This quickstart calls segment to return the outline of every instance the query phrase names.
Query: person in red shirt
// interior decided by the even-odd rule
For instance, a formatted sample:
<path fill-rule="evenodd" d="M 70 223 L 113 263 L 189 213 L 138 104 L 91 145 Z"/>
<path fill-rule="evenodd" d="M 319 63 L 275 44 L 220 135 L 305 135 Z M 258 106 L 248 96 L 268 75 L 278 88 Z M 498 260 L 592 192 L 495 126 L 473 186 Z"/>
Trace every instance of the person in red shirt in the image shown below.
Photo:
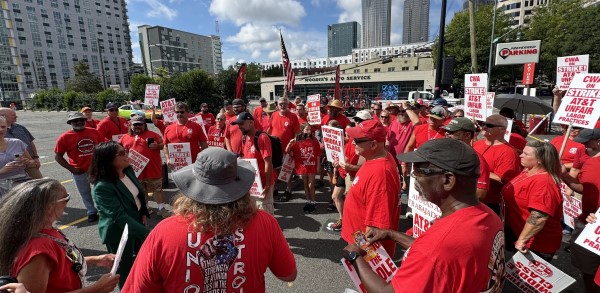
<path fill-rule="evenodd" d="M 233 108 L 233 105 L 231 101 L 227 100 L 224 101 L 224 106 L 223 111 L 224 109 L 224 114 L 226 115 L 226 119 L 228 120 L 237 116 Z"/>
<path fill-rule="evenodd" d="M 289 111 L 288 107 L 290 103 L 286 97 L 280 97 L 278 100 L 278 105 L 279 111 L 272 114 L 271 119 L 270 132 L 269 134 L 273 136 L 278 137 L 281 141 L 282 146 L 287 146 L 290 140 L 300 131 L 298 119 L 297 115 Z M 286 181 L 287 186 L 285 191 L 279 199 L 280 202 L 286 202 L 290 200 L 292 196 L 292 192 L 291 192 L 293 180 L 290 179 L 287 183 Z"/>
<path fill-rule="evenodd" d="M 215 118 L 213 114 L 209 112 L 209 108 L 207 103 L 202 103 L 201 106 L 201 110 L 196 116 L 201 116 L 204 123 L 205 130 L 208 131 L 211 126 L 215 125 Z"/>
<path fill-rule="evenodd" d="M 375 102 L 371 104 L 371 114 L 374 119 L 378 121 L 379 119 L 379 117 L 383 109 L 383 108 L 380 102 Z"/>
<path fill-rule="evenodd" d="M 511 229 L 507 231 L 507 243 L 514 243 L 514 247 L 521 252 L 525 253 L 530 250 L 547 261 L 551 261 L 555 253 L 561 247 L 562 229 L 560 222 L 562 215 L 562 197 L 559 190 L 560 176 L 560 165 L 557 151 L 551 144 L 537 141 L 530 141 L 526 146 L 521 156 L 521 164 L 524 168 L 523 172 L 514 178 L 502 188 L 502 195 L 505 202 L 506 224 Z"/>
<path fill-rule="evenodd" d="M 445 131 L 442 127 L 444 123 L 446 115 L 446 111 L 442 106 L 438 106 L 431 109 L 429 114 L 427 115 L 429 119 L 427 124 L 415 126 L 414 130 L 408 142 L 404 151 L 406 153 L 418 148 L 421 145 L 428 141 L 433 139 L 444 138 L 445 136 Z"/>
<path fill-rule="evenodd" d="M 246 106 L 242 99 L 235 99 L 233 102 L 233 110 L 235 114 L 234 116 L 228 118 L 226 123 L 225 138 L 225 143 L 228 150 L 237 154 L 241 154 L 242 150 L 242 140 L 243 136 L 240 130 L 238 125 L 231 123 L 237 119 L 237 115 L 246 111 Z M 260 123 L 256 118 L 254 118 L 255 124 L 255 128 L 259 130 L 263 130 Z M 227 118 L 227 111 L 226 116 Z"/>
<path fill-rule="evenodd" d="M 400 106 L 391 102 L 389 102 L 386 107 L 385 110 L 386 111 L 390 114 L 390 121 L 395 120 L 398 115 L 400 110 Z"/>
<path fill-rule="evenodd" d="M 326 106 L 327 114 L 322 117 L 321 125 L 327 125 L 330 120 L 336 120 L 339 124 L 342 129 L 345 129 L 350 122 L 350 120 L 343 114 L 344 108 L 340 100 L 333 100 Z"/>
<path fill-rule="evenodd" d="M 118 116 L 118 112 L 119 104 L 109 103 L 105 106 L 109 115 L 104 119 L 99 122 L 96 129 L 107 141 L 111 140 L 117 142 L 123 134 L 126 134 L 128 130 L 128 122 L 123 118 Z"/>
<path fill-rule="evenodd" d="M 513 132 L 518 134 L 525 138 L 528 136 L 528 132 L 526 129 L 526 127 L 523 122 L 517 119 L 514 110 L 506 107 L 505 107 L 500 110 L 499 114 L 509 119 L 513 120 Z"/>
<path fill-rule="evenodd" d="M 122 137 L 119 142 L 127 152 L 131 153 L 132 150 L 137 152 L 143 156 L 150 159 L 138 177 L 143 188 L 146 193 L 151 193 L 157 204 L 158 214 L 164 218 L 168 217 L 170 213 L 165 207 L 165 201 L 162 186 L 162 166 L 161 151 L 164 147 L 163 140 L 160 135 L 152 131 L 148 130 L 144 117 L 137 116 L 130 120 L 130 128 L 127 134 Z"/>
<path fill-rule="evenodd" d="M 105 141 L 104 137 L 95 129 L 85 127 L 86 117 L 80 113 L 70 113 L 67 123 L 71 125 L 72 129 L 60 135 L 57 141 L 54 149 L 56 162 L 71 173 L 80 195 L 86 208 L 88 217 L 88 222 L 94 222 L 98 220 L 97 210 L 92 197 L 90 184 L 88 178 L 88 170 L 90 166 L 95 146 L 99 143 Z M 66 152 L 69 161 L 67 162 L 64 157 Z"/>
<path fill-rule="evenodd" d="M 458 117 L 451 120 L 449 124 L 443 127 L 446 131 L 446 137 L 461 141 L 470 146 L 475 136 L 476 129 L 474 123 L 467 118 L 462 117 Z M 482 156 L 478 153 L 477 153 L 480 169 L 480 174 L 477 181 L 477 185 L 476 194 L 478 199 L 481 199 L 485 197 L 489 189 L 489 178 L 490 173 L 488 164 Z"/>
<path fill-rule="evenodd" d="M 447 138 L 442 138 L 427 142 L 414 152 L 399 155 L 399 160 L 414 163 L 411 175 L 415 178 L 415 184 L 422 197 L 433 203 L 441 209 L 442 215 L 425 233 L 416 239 L 401 232 L 396 232 L 396 228 L 385 230 L 373 228 L 365 234 L 370 243 L 387 239 L 394 241 L 407 250 L 401 265 L 396 271 L 390 285 L 373 271 L 361 255 L 363 251 L 353 243 L 344 248 L 344 258 L 354 266 L 367 292 L 500 292 L 503 288 L 505 259 L 503 223 L 486 205 L 479 202 L 476 196 L 476 178 L 480 175 L 477 156 L 471 147 L 460 141 Z"/>
<path fill-rule="evenodd" d="M 99 122 L 101 121 L 93 118 L 93 113 L 91 108 L 86 106 L 87 107 L 84 107 L 79 111 L 87 118 L 86 123 L 86 127 L 97 129 L 96 128 Z"/>
<path fill-rule="evenodd" d="M 260 105 L 255 108 L 252 116 L 259 120 L 261 127 L 264 131 L 268 131 L 268 129 L 270 125 L 270 117 L 266 111 L 269 106 L 268 102 L 267 101 L 264 97 L 261 97 L 259 101 Z"/>
<path fill-rule="evenodd" d="M 164 133 L 169 123 L 164 121 L 163 119 L 159 119 L 156 113 L 155 108 L 152 104 L 151 107 L 152 113 L 151 120 L 155 127 L 157 127 L 162 135 L 164 136 Z"/>
<path fill-rule="evenodd" d="M 297 271 L 295 259 L 276 219 L 267 213 L 256 208 L 254 201 L 249 194 L 255 178 L 255 171 L 249 162 L 236 159 L 236 155 L 221 148 L 210 148 L 201 153 L 196 163 L 174 173 L 173 179 L 183 196 L 179 197 L 174 204 L 175 215 L 159 223 L 145 240 L 121 292 L 265 292 L 265 273 L 268 268 L 279 279 L 285 282 L 292 282 L 296 279 Z"/>
<path fill-rule="evenodd" d="M 389 127 L 395 116 L 392 116 L 391 113 L 386 110 L 383 110 L 379 116 L 379 120 L 386 129 L 386 131 L 389 131 Z"/>
<path fill-rule="evenodd" d="M 200 152 L 208 147 L 207 139 L 202 128 L 199 124 L 192 122 L 188 120 L 189 109 L 187 104 L 183 102 L 178 102 L 175 106 L 175 110 L 177 122 L 171 124 L 165 129 L 164 138 L 164 143 L 167 147 L 163 149 L 165 154 L 166 162 L 169 167 L 173 167 L 169 153 L 168 145 L 171 143 L 189 143 L 192 163 L 195 161 L 197 156 Z"/>
<path fill-rule="evenodd" d="M 303 209 L 304 213 L 311 213 L 316 210 L 315 179 L 315 175 L 317 171 L 317 163 L 322 151 L 319 142 L 313 134 L 311 126 L 307 123 L 303 123 L 300 127 L 300 132 L 298 136 L 290 141 L 286 146 L 286 153 L 293 157 L 294 161 L 294 173 L 301 176 L 303 180 L 306 199 L 306 203 Z"/>
<path fill-rule="evenodd" d="M 224 136 L 226 125 L 226 118 L 224 113 L 218 113 L 216 119 L 216 125 L 211 126 L 207 133 L 208 137 L 208 147 L 218 147 L 226 149 L 225 142 L 225 136 Z"/>
<path fill-rule="evenodd" d="M 482 129 L 481 133 L 484 137 L 484 139 L 477 141 L 473 144 L 473 148 L 485 159 L 490 169 L 490 184 L 489 189 L 485 197 L 481 200 L 491 208 L 498 214 L 500 214 L 500 204 L 502 200 L 500 192 L 504 184 L 511 180 L 520 173 L 521 167 L 519 156 L 513 147 L 504 140 L 504 136 L 507 126 L 507 122 L 506 118 L 497 114 L 487 117 Z"/>
<path fill-rule="evenodd" d="M 582 128 L 578 127 L 572 127 L 571 132 L 567 140 L 567 143 L 561 158 L 561 163 L 568 169 L 573 168 L 573 163 L 575 159 L 575 155 L 578 151 L 584 151 L 585 147 L 583 144 L 576 142 L 573 139 L 579 135 Z M 558 136 L 551 140 L 551 144 L 555 147 L 559 154 L 563 143 L 565 139 L 566 133 L 564 135 Z"/>
<path fill-rule="evenodd" d="M 245 137 L 243 144 L 241 156 L 245 159 L 256 159 L 263 189 L 261 196 L 256 198 L 256 203 L 258 208 L 274 215 L 273 194 L 274 186 L 276 179 L 272 159 L 272 148 L 270 138 L 265 134 L 261 133 L 256 139 L 258 145 L 254 145 L 255 137 L 257 130 L 255 126 L 255 120 L 249 112 L 242 112 L 237 117 L 235 121 L 231 121 L 233 125 L 237 125 L 242 133 Z"/>
<path fill-rule="evenodd" d="M 366 159 L 357 173 L 344 203 L 344 212 L 342 216 L 342 238 L 349 243 L 354 243 L 353 233 L 357 231 L 368 232 L 371 228 L 390 229 L 397 229 L 400 215 L 399 202 L 400 186 L 400 178 L 394 158 L 385 150 L 386 131 L 382 124 L 375 120 L 367 120 L 347 130 L 348 135 L 352 140 L 358 154 Z M 395 242 L 387 240 L 381 243 L 389 255 L 393 257 L 395 250 Z"/>

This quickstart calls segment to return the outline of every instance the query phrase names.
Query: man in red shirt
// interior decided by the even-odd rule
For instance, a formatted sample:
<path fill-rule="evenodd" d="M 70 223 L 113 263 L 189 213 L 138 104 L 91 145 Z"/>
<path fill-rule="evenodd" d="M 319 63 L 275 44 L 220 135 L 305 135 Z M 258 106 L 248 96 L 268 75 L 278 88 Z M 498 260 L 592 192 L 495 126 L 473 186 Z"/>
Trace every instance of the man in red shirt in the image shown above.
<path fill-rule="evenodd" d="M 95 146 L 99 143 L 105 141 L 98 131 L 94 129 L 85 127 L 86 117 L 81 113 L 70 113 L 67 123 L 71 125 L 72 129 L 60 135 L 57 141 L 54 149 L 56 162 L 71 173 L 80 195 L 86 208 L 88 217 L 88 222 L 94 222 L 98 220 L 97 209 L 95 208 L 90 185 L 88 178 L 88 170 L 90 166 Z M 67 162 L 64 157 L 65 152 L 70 160 Z"/>
<path fill-rule="evenodd" d="M 578 151 L 583 152 L 585 151 L 585 146 L 582 144 L 574 141 L 573 139 L 578 136 L 581 132 L 582 127 L 577 127 L 573 126 L 569 136 L 567 142 L 566 146 L 561 158 L 561 163 L 568 169 L 572 168 L 575 157 L 575 155 Z M 552 139 L 551 143 L 556 149 L 560 154 L 561 148 L 566 136 L 566 133 L 553 139 Z"/>
<path fill-rule="evenodd" d="M 276 179 L 272 161 L 272 148 L 270 138 L 265 134 L 260 134 L 257 139 L 258 145 L 254 146 L 254 138 L 257 131 L 254 124 L 256 123 L 252 115 L 247 112 L 242 112 L 237 116 L 236 120 L 232 121 L 232 125 L 237 125 L 245 137 L 241 155 L 245 159 L 256 159 L 263 187 L 262 198 L 258 197 L 256 199 L 257 208 L 264 210 L 270 214 L 274 214 L 273 197 L 273 188 Z"/>
<path fill-rule="evenodd" d="M 404 109 L 400 109 L 398 112 L 397 118 L 392 120 L 388 128 L 387 138 L 388 150 L 392 155 L 398 164 L 400 164 L 395 157 L 398 155 L 404 153 L 405 150 L 414 129 L 414 124 L 409 117 L 407 111 Z"/>
<path fill-rule="evenodd" d="M 417 148 L 421 145 L 430 140 L 445 137 L 445 131 L 442 127 L 446 118 L 446 111 L 442 106 L 438 106 L 431 109 L 428 115 L 428 123 L 423 125 L 416 126 L 410 139 L 405 148 L 404 152 L 409 152 Z"/>
<path fill-rule="evenodd" d="M 386 132 L 385 127 L 378 121 L 373 119 L 362 122 L 355 127 L 347 129 L 347 133 L 355 147 L 357 153 L 366 160 L 356 174 L 343 206 L 344 211 L 342 215 L 342 238 L 349 243 L 354 243 L 353 233 L 357 231 L 367 232 L 374 227 L 382 229 L 398 229 L 400 211 L 399 207 L 400 179 L 394 158 L 385 150 Z M 381 243 L 390 256 L 394 256 L 395 248 L 395 242 L 388 240 Z"/>
<path fill-rule="evenodd" d="M 271 115 L 270 135 L 277 137 L 281 140 L 282 146 L 287 146 L 290 140 L 294 138 L 299 132 L 299 127 L 298 116 L 290 111 L 288 107 L 290 103 L 287 97 L 280 97 L 278 100 L 278 106 L 279 110 Z M 280 202 L 285 202 L 290 200 L 292 196 L 291 192 L 293 180 L 290 179 L 287 183 L 287 187 L 284 193 L 279 199 Z"/>
<path fill-rule="evenodd" d="M 108 116 L 104 119 L 99 122 L 96 129 L 107 141 L 111 140 L 117 142 L 123 134 L 126 134 L 128 130 L 128 124 L 126 120 L 118 116 L 118 112 L 119 104 L 109 102 L 106 106 Z"/>
<path fill-rule="evenodd" d="M 196 115 L 202 117 L 202 118 L 206 132 L 210 129 L 211 126 L 215 125 L 215 118 L 213 114 L 209 112 L 208 104 L 206 103 L 202 103 L 201 106 L 201 112 Z"/>
<path fill-rule="evenodd" d="M 342 129 L 345 129 L 350 122 L 350 120 L 343 114 L 344 108 L 340 100 L 335 99 L 331 101 L 329 105 L 326 106 L 327 114 L 322 117 L 321 126 L 326 125 L 331 120 L 337 120 L 340 125 Z"/>
<path fill-rule="evenodd" d="M 228 100 L 225 100 L 224 104 L 224 108 L 223 108 L 225 112 L 226 118 L 228 120 L 232 118 L 236 117 L 237 114 L 234 111 L 232 102 Z"/>
<path fill-rule="evenodd" d="M 137 116 L 130 119 L 130 127 L 128 133 L 122 137 L 119 142 L 127 152 L 136 151 L 141 155 L 149 159 L 147 164 L 138 177 L 141 183 L 143 188 L 146 193 L 152 193 L 155 200 L 158 206 L 158 214 L 164 218 L 170 216 L 170 212 L 164 206 L 165 201 L 162 186 L 162 166 L 161 151 L 164 147 L 163 141 L 160 135 L 152 131 L 148 130 L 144 117 Z"/>
<path fill-rule="evenodd" d="M 259 98 L 260 106 L 258 106 L 254 109 L 253 116 L 254 117 L 259 121 L 263 130 L 265 131 L 269 128 L 270 122 L 268 113 L 265 111 L 268 107 L 269 105 L 264 97 Z"/>
<path fill-rule="evenodd" d="M 457 117 L 452 119 L 449 124 L 443 127 L 446 131 L 446 137 L 461 141 L 470 146 L 475 135 L 476 129 L 474 123 L 467 118 L 461 117 Z M 478 153 L 477 154 L 479 161 L 479 170 L 480 176 L 478 176 L 476 194 L 478 199 L 481 199 L 485 197 L 489 189 L 490 173 L 488 164 L 482 156 Z"/>
<path fill-rule="evenodd" d="M 87 107 L 83 107 L 80 111 L 87 119 L 86 123 L 86 127 L 92 128 L 96 129 L 97 126 L 100 121 L 101 120 L 95 119 L 93 117 L 93 113 L 91 108 L 86 106 Z"/>
<path fill-rule="evenodd" d="M 246 105 L 242 99 L 235 99 L 232 103 L 235 116 L 229 117 L 226 123 L 225 136 L 225 144 L 228 150 L 238 155 L 239 156 L 242 151 L 242 138 L 243 136 L 240 130 L 238 125 L 231 123 L 236 120 L 238 115 L 241 113 L 246 112 Z M 253 118 L 255 122 L 255 128 L 259 130 L 263 130 L 260 123 L 256 118 Z"/>
<path fill-rule="evenodd" d="M 502 202 L 500 192 L 504 184 L 510 181 L 520 173 L 521 167 L 519 156 L 515 150 L 509 143 L 505 141 L 504 136 L 507 125 L 507 119 L 499 114 L 489 115 L 484 124 L 482 130 L 483 139 L 474 143 L 473 146 L 476 152 L 483 156 L 490 169 L 490 186 L 487 195 L 481 200 L 500 215 L 500 203 Z"/>
<path fill-rule="evenodd" d="M 187 104 L 183 102 L 178 102 L 175 106 L 175 110 L 177 122 L 173 123 L 166 127 L 164 135 L 164 143 L 167 147 L 164 148 L 164 152 L 167 164 L 171 167 L 173 166 L 170 160 L 168 145 L 171 143 L 189 143 L 192 161 L 192 164 L 196 159 L 198 154 L 204 149 L 208 148 L 207 139 L 202 128 L 199 124 L 192 122 L 188 120 L 189 109 Z"/>
<path fill-rule="evenodd" d="M 375 228 L 366 233 L 369 243 L 386 239 L 391 239 L 407 250 L 401 265 L 396 272 L 390 285 L 370 269 L 370 265 L 360 256 L 363 251 L 353 243 L 345 248 L 344 256 L 356 269 L 367 292 L 500 292 L 503 286 L 505 261 L 503 222 L 488 207 L 478 201 L 476 194 L 476 178 L 480 175 L 477 156 L 471 147 L 457 140 L 443 138 L 427 142 L 415 152 L 400 155 L 398 160 L 415 163 L 411 174 L 415 179 L 416 188 L 423 197 L 440 208 L 443 214 L 425 233 L 416 239 L 392 229 L 382 230 Z"/>

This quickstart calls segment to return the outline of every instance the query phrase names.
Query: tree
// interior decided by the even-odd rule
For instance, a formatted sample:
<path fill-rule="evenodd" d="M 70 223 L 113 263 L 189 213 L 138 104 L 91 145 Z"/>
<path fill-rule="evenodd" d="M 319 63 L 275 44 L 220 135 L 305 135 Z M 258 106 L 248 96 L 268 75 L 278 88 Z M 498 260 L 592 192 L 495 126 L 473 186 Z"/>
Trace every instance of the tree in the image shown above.
<path fill-rule="evenodd" d="M 445 28 L 445 35 L 444 56 L 451 56 L 455 58 L 455 64 L 453 84 L 464 85 L 464 75 L 472 73 L 471 67 L 470 42 L 469 17 L 468 11 L 462 11 L 455 14 L 451 21 Z M 476 41 L 476 48 L 478 64 L 477 72 L 487 72 L 488 67 L 490 44 L 490 36 L 492 28 L 493 11 L 494 5 L 481 5 L 475 13 Z M 496 19 L 495 36 L 500 36 L 509 30 L 509 18 L 499 8 L 496 13 Z M 507 73 L 510 68 L 504 67 L 493 67 L 493 79 L 506 77 Z M 437 64 L 437 54 L 439 46 L 437 42 L 433 48 L 434 63 Z"/>
<path fill-rule="evenodd" d="M 74 65 L 74 69 L 75 73 L 74 77 L 70 78 L 67 83 L 67 91 L 71 91 L 87 93 L 96 93 L 103 90 L 102 84 L 99 78 L 91 73 L 89 70 L 89 66 L 85 61 L 80 61 Z"/>
<path fill-rule="evenodd" d="M 283 67 L 282 65 L 278 65 L 262 71 L 262 76 L 265 77 L 279 77 L 283 76 Z"/>
<path fill-rule="evenodd" d="M 156 80 L 149 76 L 145 74 L 135 74 L 131 79 L 130 85 L 130 89 L 131 99 L 134 100 L 142 100 L 144 99 L 145 89 L 146 84 L 154 84 L 158 83 Z"/>
<path fill-rule="evenodd" d="M 212 77 L 204 71 L 199 69 L 195 69 L 181 74 L 176 75 L 170 78 L 168 85 L 165 85 L 165 95 L 163 95 L 163 87 L 161 83 L 161 100 L 165 99 L 174 98 L 179 101 L 185 101 L 193 111 L 199 111 L 201 102 L 209 104 L 210 109 L 219 109 L 222 105 L 222 99 L 218 98 L 214 77 Z"/>
<path fill-rule="evenodd" d="M 235 89 L 237 74 L 237 69 L 238 67 L 234 68 L 234 65 L 230 65 L 226 70 L 219 72 L 216 78 L 217 82 L 217 93 L 226 99 L 232 100 L 235 95 Z M 236 67 L 240 65 L 236 63 Z"/>

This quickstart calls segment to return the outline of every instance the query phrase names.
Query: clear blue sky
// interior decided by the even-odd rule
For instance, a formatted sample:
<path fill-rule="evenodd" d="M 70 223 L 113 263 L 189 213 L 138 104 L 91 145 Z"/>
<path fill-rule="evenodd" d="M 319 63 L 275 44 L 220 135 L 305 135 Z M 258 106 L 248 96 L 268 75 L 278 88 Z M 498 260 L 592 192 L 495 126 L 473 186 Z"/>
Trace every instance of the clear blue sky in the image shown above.
<path fill-rule="evenodd" d="M 137 27 L 143 24 L 164 26 L 203 35 L 216 34 L 215 21 L 219 21 L 220 33 L 223 44 L 223 62 L 225 67 L 236 62 L 245 62 L 280 61 L 280 55 L 278 31 L 282 30 L 288 53 L 291 59 L 327 56 L 327 25 L 340 22 L 353 21 L 361 22 L 361 0 L 191 0 L 128 0 L 129 16 L 135 62 L 141 62 L 140 55 Z M 402 35 L 402 14 L 403 0 L 392 0 L 392 44 L 400 44 Z M 438 34 L 441 0 L 431 0 L 430 23 L 430 40 Z M 448 0 L 448 11 L 446 23 L 450 21 L 454 13 L 462 8 L 462 0 Z"/>

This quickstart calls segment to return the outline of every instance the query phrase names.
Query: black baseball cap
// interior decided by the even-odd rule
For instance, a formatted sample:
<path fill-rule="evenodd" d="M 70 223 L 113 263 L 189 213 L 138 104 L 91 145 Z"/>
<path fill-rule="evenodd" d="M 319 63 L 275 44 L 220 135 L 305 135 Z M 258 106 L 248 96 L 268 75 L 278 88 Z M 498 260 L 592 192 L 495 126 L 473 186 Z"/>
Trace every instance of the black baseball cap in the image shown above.
<path fill-rule="evenodd" d="M 403 162 L 418 163 L 428 162 L 444 170 L 460 175 L 471 177 L 478 178 L 480 174 L 480 164 L 479 159 L 473 148 L 463 142 L 449 138 L 441 138 L 428 141 L 419 147 L 416 151 L 397 155 L 398 160 Z"/>
<path fill-rule="evenodd" d="M 246 112 L 241 112 L 243 113 L 238 114 L 236 120 L 231 122 L 231 125 L 236 125 L 241 124 L 245 121 L 252 120 L 252 121 L 254 120 L 252 115 L 250 113 Z"/>
<path fill-rule="evenodd" d="M 244 106 L 245 104 L 243 100 L 241 99 L 234 99 L 232 103 L 234 105 L 240 105 Z"/>
<path fill-rule="evenodd" d="M 573 139 L 573 141 L 580 143 L 586 143 L 591 140 L 595 140 L 600 139 L 600 129 L 596 128 L 592 129 L 583 129 L 578 136 Z"/>

